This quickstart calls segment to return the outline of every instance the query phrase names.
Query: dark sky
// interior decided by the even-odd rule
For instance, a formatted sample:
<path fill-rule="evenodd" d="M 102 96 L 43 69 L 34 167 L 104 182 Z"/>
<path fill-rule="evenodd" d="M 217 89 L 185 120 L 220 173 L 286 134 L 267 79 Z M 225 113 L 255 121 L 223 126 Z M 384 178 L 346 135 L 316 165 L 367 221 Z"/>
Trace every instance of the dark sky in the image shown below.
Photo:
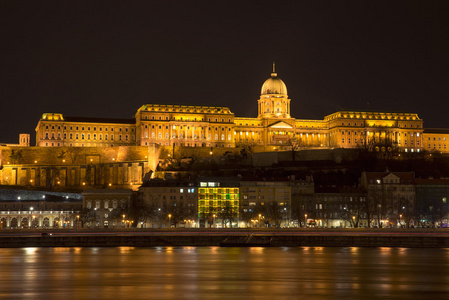
<path fill-rule="evenodd" d="M 42 112 L 59 112 L 69 116 L 131 118 L 140 106 L 148 103 L 227 106 L 238 116 L 256 117 L 260 88 L 271 72 L 272 62 L 276 62 L 278 75 L 287 85 L 293 117 L 301 119 L 319 119 L 339 109 L 366 109 L 369 102 L 370 110 L 416 112 L 424 119 L 425 127 L 449 127 L 446 114 L 449 106 L 449 1 L 161 1 L 4 1 L 0 2 L 0 96 L 1 102 L 0 141 L 17 143 L 19 132 L 30 133 L 34 144 L 35 128 Z"/>

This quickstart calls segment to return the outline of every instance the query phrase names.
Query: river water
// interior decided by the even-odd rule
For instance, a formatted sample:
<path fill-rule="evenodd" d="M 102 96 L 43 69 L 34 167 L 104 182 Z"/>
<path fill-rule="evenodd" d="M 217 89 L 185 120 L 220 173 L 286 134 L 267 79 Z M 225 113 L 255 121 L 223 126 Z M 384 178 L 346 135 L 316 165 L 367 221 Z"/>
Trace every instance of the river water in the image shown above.
<path fill-rule="evenodd" d="M 135 248 L 119 247 L 115 248 L 26 248 L 0 249 L 0 299 L 197 299 L 418 299 L 449 299 L 449 249 L 362 248 L 329 248 L 309 247 L 287 248 L 243 248 L 187 247 Z"/>

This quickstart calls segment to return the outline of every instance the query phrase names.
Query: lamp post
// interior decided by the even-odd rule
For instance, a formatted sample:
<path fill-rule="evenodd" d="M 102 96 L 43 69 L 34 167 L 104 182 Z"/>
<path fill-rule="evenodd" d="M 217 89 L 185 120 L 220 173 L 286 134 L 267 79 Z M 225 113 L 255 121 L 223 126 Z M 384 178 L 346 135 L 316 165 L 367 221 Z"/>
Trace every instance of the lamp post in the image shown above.
<path fill-rule="evenodd" d="M 169 219 L 169 228 L 171 228 L 171 216 L 173 215 L 170 214 L 168 215 Z"/>
<path fill-rule="evenodd" d="M 259 221 L 258 219 L 259 225 L 260 228 L 261 226 L 261 222 L 260 224 L 261 218 L 261 214 L 257 215 L 259 216 Z"/>
<path fill-rule="evenodd" d="M 352 217 L 353 221 L 353 228 L 355 228 L 355 216 Z"/>
<path fill-rule="evenodd" d="M 215 220 L 216 216 L 217 215 L 213 214 L 213 228 L 215 228 Z"/>
<path fill-rule="evenodd" d="M 399 217 L 399 226 L 402 227 L 402 214 L 400 214 Z"/>
<path fill-rule="evenodd" d="M 307 226 L 307 216 L 309 215 L 306 214 L 304 215 L 305 219 L 304 227 L 306 228 Z"/>
<path fill-rule="evenodd" d="M 379 222 L 378 227 L 381 228 L 382 226 L 380 221 L 381 219 L 380 213 L 381 209 L 381 204 L 378 204 L 378 216 L 377 214 L 378 224 Z"/>

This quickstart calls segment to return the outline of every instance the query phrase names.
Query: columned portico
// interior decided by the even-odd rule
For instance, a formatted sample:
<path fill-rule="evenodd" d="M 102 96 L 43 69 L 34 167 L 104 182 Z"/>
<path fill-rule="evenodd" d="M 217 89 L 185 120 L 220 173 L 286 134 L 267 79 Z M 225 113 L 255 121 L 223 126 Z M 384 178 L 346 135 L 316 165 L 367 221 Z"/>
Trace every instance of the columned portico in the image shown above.
<path fill-rule="evenodd" d="M 62 228 L 60 227 L 72 228 L 75 223 L 75 218 L 74 220 L 76 214 L 72 211 L 0 211 L 0 229 L 43 229 L 48 228 L 50 229 L 55 228 L 55 220 L 61 223 L 56 227 Z"/>

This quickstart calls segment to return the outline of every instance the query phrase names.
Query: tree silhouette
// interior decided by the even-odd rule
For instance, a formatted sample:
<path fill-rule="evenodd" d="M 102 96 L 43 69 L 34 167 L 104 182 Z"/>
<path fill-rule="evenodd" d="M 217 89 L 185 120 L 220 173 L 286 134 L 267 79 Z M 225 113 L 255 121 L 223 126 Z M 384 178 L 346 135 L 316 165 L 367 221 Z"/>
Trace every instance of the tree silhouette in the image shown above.
<path fill-rule="evenodd" d="M 10 157 L 12 164 L 17 164 L 21 163 L 21 161 L 23 157 L 22 150 L 17 150 L 13 149 L 11 152 Z"/>

